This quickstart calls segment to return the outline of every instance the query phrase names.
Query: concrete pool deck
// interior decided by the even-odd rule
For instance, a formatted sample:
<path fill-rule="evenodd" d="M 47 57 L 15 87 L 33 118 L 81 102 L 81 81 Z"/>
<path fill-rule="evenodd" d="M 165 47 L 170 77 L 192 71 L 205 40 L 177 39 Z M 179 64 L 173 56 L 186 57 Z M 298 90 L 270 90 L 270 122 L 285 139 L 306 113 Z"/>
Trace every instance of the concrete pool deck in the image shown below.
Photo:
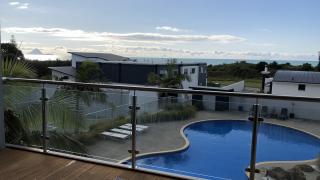
<path fill-rule="evenodd" d="M 168 151 L 172 151 L 180 149 L 186 145 L 186 141 L 180 133 L 181 128 L 190 123 L 210 119 L 217 119 L 221 120 L 226 119 L 226 120 L 235 119 L 244 119 L 244 120 L 248 118 L 248 112 L 216 112 L 198 111 L 195 117 L 188 120 L 175 121 L 155 123 L 148 123 L 149 128 L 145 133 L 138 134 L 137 139 L 137 148 L 140 154 L 144 154 L 157 152 Z M 131 140 L 121 141 L 104 139 L 100 139 L 97 143 L 93 145 L 88 147 L 90 156 L 91 155 L 97 156 L 97 158 L 101 157 L 102 159 L 114 162 L 120 162 L 125 159 L 131 156 L 130 155 L 127 150 L 131 149 Z M 320 136 L 320 122 L 294 119 L 285 120 L 269 119 L 265 119 L 265 122 L 282 125 L 294 128 L 311 133 L 317 136 Z"/>

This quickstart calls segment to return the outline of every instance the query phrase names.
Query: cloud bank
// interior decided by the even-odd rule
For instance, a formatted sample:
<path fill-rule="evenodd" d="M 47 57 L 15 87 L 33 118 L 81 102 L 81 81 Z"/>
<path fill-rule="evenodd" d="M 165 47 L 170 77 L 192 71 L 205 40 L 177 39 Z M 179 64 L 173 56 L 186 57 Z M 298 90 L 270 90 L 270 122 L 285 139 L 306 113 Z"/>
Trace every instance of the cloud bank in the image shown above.
<path fill-rule="evenodd" d="M 4 28 L 3 30 L 8 33 L 13 33 L 36 34 L 46 34 L 51 36 L 60 37 L 66 40 L 75 41 L 102 41 L 113 40 L 136 41 L 145 41 L 168 42 L 187 42 L 206 41 L 220 43 L 234 43 L 246 41 L 245 37 L 241 37 L 233 35 L 194 35 L 184 34 L 174 35 L 155 33 L 142 33 L 138 32 L 134 33 L 123 33 L 101 32 L 91 32 L 77 29 L 55 28 L 33 27 L 26 28 L 20 27 L 10 27 L 8 28 Z"/>

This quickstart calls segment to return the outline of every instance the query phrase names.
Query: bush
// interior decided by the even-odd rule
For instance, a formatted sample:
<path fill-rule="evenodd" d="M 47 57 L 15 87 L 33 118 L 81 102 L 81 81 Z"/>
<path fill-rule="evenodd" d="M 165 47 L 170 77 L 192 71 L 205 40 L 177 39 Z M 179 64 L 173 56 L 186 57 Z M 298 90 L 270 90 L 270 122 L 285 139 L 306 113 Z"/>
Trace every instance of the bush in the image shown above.
<path fill-rule="evenodd" d="M 295 167 L 293 168 L 288 171 L 290 174 L 290 180 L 306 180 L 306 176 L 304 174 L 299 168 L 295 168 Z"/>
<path fill-rule="evenodd" d="M 276 180 L 290 180 L 290 173 L 289 173 L 282 168 L 280 167 L 276 167 L 274 168 L 273 168 L 269 170 L 267 170 L 267 176 L 269 176 L 275 179 Z"/>
<path fill-rule="evenodd" d="M 138 117 L 138 121 L 141 123 L 159 122 L 174 121 L 179 120 L 183 120 L 194 117 L 196 112 L 196 108 L 194 106 L 188 105 L 186 106 L 180 105 L 174 104 L 176 105 L 170 105 L 166 106 L 164 111 L 159 112 L 152 114 L 145 113 L 143 114 Z"/>
<path fill-rule="evenodd" d="M 298 169 L 304 172 L 313 172 L 314 170 L 314 168 L 309 165 L 303 164 L 299 164 L 301 165 L 296 165 L 294 168 Z"/>
<path fill-rule="evenodd" d="M 125 117 L 118 117 L 118 118 L 111 120 L 106 120 L 106 121 L 94 124 L 89 127 L 89 131 L 88 132 L 84 132 L 78 135 L 76 139 L 82 143 L 86 145 L 89 145 L 94 144 L 95 140 L 98 138 L 100 133 L 127 123 L 130 122 L 130 119 Z"/>

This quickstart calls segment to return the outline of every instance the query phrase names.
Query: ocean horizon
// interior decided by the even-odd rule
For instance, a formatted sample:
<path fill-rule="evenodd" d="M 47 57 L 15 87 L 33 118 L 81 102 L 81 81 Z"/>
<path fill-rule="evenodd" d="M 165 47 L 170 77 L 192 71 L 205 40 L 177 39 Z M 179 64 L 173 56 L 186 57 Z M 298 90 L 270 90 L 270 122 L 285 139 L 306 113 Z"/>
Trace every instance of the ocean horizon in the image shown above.
<path fill-rule="evenodd" d="M 304 63 L 308 63 L 312 65 L 313 66 L 317 66 L 319 62 L 320 61 L 314 60 L 263 60 L 243 59 L 214 59 L 194 58 L 173 58 L 176 59 L 180 64 L 180 62 L 189 63 L 195 62 L 196 63 L 201 63 L 199 62 L 207 63 L 207 65 L 214 65 L 227 64 L 231 64 L 236 62 L 245 61 L 249 63 L 256 64 L 263 61 L 264 62 L 271 63 L 275 61 L 279 64 L 289 63 L 292 65 L 303 65 Z M 169 58 L 157 58 L 139 57 L 132 57 L 130 58 L 135 59 L 139 62 L 157 63 L 161 62 L 159 63 L 167 62 Z"/>

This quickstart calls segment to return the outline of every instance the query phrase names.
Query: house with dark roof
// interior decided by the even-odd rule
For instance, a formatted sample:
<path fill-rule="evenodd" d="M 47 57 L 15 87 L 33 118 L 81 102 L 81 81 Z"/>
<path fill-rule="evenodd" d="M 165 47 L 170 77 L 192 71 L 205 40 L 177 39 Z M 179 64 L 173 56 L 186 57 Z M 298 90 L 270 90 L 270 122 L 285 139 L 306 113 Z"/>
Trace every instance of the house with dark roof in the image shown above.
<path fill-rule="evenodd" d="M 320 96 L 320 72 L 302 71 L 301 71 L 280 70 L 275 73 L 272 83 L 271 94 L 281 95 L 305 96 L 317 97 Z"/>
<path fill-rule="evenodd" d="M 72 66 L 68 67 L 49 67 L 52 71 L 52 79 L 67 80 L 75 81 L 76 73 L 76 69 L 80 67 L 81 63 L 85 61 L 89 61 L 97 63 L 108 81 L 115 83 L 146 85 L 148 84 L 148 77 L 150 73 L 154 73 L 162 76 L 166 74 L 167 66 L 167 62 L 138 62 L 129 58 L 120 56 L 114 54 L 106 53 L 98 53 L 76 52 L 69 52 L 72 56 Z M 207 64 L 199 62 L 193 63 L 185 63 L 181 62 L 178 63 L 174 72 L 181 74 L 186 74 L 190 77 L 190 81 L 186 80 L 182 82 L 182 87 L 188 89 L 192 86 L 207 86 Z"/>

